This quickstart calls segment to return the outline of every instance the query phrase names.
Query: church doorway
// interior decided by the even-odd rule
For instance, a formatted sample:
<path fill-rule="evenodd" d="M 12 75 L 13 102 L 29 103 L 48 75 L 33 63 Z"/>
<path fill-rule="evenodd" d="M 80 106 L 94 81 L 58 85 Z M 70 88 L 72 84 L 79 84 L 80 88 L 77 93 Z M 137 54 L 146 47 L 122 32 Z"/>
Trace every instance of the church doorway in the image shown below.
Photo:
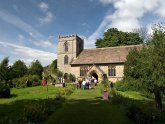
<path fill-rule="evenodd" d="M 97 79 L 98 82 L 98 75 L 94 72 L 93 74 L 92 72 L 91 78 L 92 76 Z"/>

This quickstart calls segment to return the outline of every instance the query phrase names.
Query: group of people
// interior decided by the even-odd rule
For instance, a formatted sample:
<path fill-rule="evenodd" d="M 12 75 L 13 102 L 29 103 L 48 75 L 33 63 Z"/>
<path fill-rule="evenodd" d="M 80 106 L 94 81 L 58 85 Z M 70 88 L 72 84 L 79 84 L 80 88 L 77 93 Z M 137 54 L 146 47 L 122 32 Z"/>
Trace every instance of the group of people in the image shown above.
<path fill-rule="evenodd" d="M 97 79 L 92 76 L 93 77 L 89 77 L 82 79 L 84 80 L 78 80 L 77 78 L 76 84 L 78 90 L 80 88 L 85 89 L 90 89 L 97 85 L 98 82 Z"/>

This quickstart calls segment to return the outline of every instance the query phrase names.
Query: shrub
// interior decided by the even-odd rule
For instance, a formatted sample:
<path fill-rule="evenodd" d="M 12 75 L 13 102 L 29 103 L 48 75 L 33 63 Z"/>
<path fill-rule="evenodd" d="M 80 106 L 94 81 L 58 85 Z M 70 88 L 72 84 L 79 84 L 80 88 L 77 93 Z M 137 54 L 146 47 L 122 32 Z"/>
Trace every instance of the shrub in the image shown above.
<path fill-rule="evenodd" d="M 22 88 L 27 87 L 40 85 L 40 79 L 38 75 L 27 75 L 23 76 L 24 77 L 14 79 L 13 82 L 17 88 Z"/>
<path fill-rule="evenodd" d="M 10 97 L 10 87 L 4 82 L 0 82 L 0 98 L 6 98 Z"/>
<path fill-rule="evenodd" d="M 24 109 L 20 119 L 21 123 L 40 123 L 46 120 L 47 117 L 55 111 L 56 111 L 56 109 L 60 107 L 64 99 L 61 97 L 57 99 L 48 99 L 44 100 L 32 101 L 28 103 L 24 106 Z"/>
<path fill-rule="evenodd" d="M 110 88 L 110 82 L 107 80 L 105 80 L 101 82 L 100 90 L 101 88 L 101 92 L 102 94 L 105 90 L 109 92 Z"/>
<path fill-rule="evenodd" d="M 141 83 L 137 80 L 135 80 L 130 78 L 122 81 L 118 81 L 115 83 L 115 87 L 117 90 L 124 91 L 129 91 L 127 90 L 136 91 L 142 91 L 143 90 L 142 87 L 143 87 L 142 84 L 143 83 Z"/>

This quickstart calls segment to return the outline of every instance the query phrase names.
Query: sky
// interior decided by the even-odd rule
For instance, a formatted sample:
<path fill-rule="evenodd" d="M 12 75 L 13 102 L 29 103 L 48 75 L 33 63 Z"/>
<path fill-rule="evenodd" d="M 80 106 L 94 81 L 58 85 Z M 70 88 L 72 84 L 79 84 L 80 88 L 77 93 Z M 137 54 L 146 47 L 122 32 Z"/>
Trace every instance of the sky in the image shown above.
<path fill-rule="evenodd" d="M 5 57 L 9 57 L 10 64 L 12 64 L 19 59 L 24 61 L 28 65 L 33 61 L 37 59 L 41 62 L 43 66 L 50 64 L 53 60 L 57 58 L 57 53 L 58 35 L 66 35 L 77 34 L 84 39 L 85 43 L 85 48 L 94 48 L 96 39 L 101 38 L 104 32 L 109 28 L 117 28 L 122 31 L 129 31 L 143 27 L 148 29 L 148 33 L 152 33 L 151 28 L 153 24 L 164 23 L 165 17 L 165 0 L 0 0 L 0 61 Z"/>

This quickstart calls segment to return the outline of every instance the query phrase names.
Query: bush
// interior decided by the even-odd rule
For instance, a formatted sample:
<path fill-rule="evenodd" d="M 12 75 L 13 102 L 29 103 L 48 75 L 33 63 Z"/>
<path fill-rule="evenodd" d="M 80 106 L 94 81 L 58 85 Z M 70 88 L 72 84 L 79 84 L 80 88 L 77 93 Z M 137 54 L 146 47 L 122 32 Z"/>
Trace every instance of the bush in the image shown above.
<path fill-rule="evenodd" d="M 143 83 L 141 83 L 137 80 L 135 80 L 130 78 L 122 81 L 117 81 L 115 84 L 115 88 L 120 91 L 129 91 L 127 90 L 136 91 L 143 91 L 142 86 L 143 88 L 142 84 Z"/>
<path fill-rule="evenodd" d="M 15 84 L 16 88 L 23 88 L 27 87 L 40 85 L 40 79 L 38 75 L 27 75 L 23 76 L 24 77 L 14 79 L 13 82 Z"/>
<path fill-rule="evenodd" d="M 0 98 L 6 98 L 10 97 L 10 86 L 9 86 L 4 82 L 0 82 Z"/>
<path fill-rule="evenodd" d="M 24 109 L 20 119 L 21 123 L 35 123 L 37 124 L 45 121 L 47 117 L 53 113 L 53 112 L 57 110 L 56 109 L 60 107 L 64 99 L 61 97 L 58 99 L 48 99 L 44 100 L 32 101 L 28 103 L 24 106 Z"/>

